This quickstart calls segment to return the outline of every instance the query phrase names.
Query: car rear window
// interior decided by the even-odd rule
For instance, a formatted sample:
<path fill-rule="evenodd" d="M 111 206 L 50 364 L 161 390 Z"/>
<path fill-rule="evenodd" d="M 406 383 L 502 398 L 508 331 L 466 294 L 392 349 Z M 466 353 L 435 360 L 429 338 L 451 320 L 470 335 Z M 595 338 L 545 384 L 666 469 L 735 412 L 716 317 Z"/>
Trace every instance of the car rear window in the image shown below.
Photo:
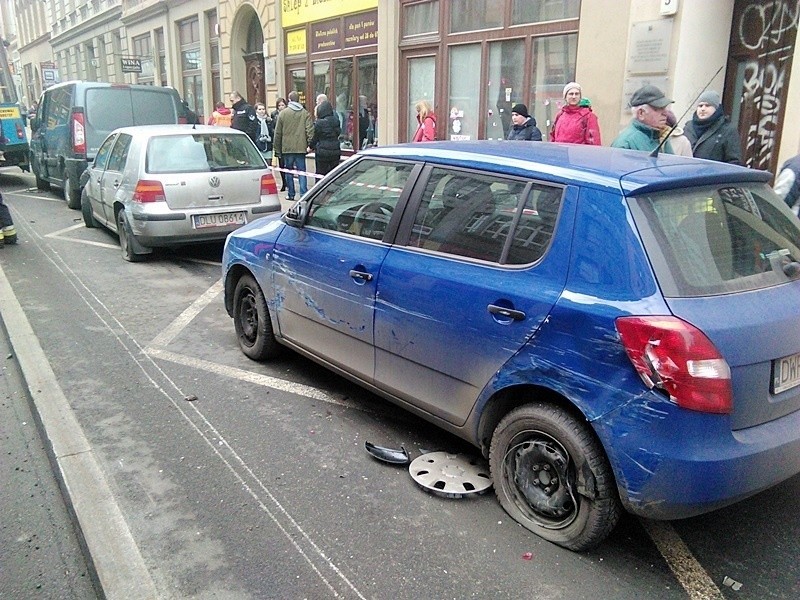
<path fill-rule="evenodd" d="M 246 135 L 233 133 L 215 133 L 205 134 L 189 134 L 156 136 L 150 139 L 147 146 L 146 169 L 148 173 L 176 173 L 262 169 L 266 169 L 266 164 L 262 156 Z"/>
<path fill-rule="evenodd" d="M 178 116 L 176 102 L 170 93 L 159 90 L 141 90 L 126 88 L 115 88 L 91 88 L 86 91 L 86 112 L 89 125 L 96 130 L 108 132 L 114 129 L 125 126 L 178 123 Z"/>
<path fill-rule="evenodd" d="M 800 222 L 766 184 L 734 184 L 682 189 L 632 198 L 630 206 L 665 297 L 695 297 L 759 289 L 784 283 L 795 277 L 800 265 Z"/>

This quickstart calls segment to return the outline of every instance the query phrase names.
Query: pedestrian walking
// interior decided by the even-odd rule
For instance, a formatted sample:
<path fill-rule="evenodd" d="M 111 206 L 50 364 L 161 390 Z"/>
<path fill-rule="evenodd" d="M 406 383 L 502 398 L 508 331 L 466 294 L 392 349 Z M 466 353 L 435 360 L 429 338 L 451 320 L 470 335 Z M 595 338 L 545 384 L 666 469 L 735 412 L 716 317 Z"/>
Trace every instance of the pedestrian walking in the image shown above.
<path fill-rule="evenodd" d="M 215 104 L 215 109 L 209 117 L 207 124 L 217 126 L 231 127 L 232 119 L 232 111 L 226 106 L 224 102 L 220 101 Z"/>
<path fill-rule="evenodd" d="M 785 162 L 779 172 L 774 186 L 774 190 L 797 215 L 800 207 L 800 153 Z"/>
<path fill-rule="evenodd" d="M 237 91 L 233 91 L 230 95 L 229 99 L 231 103 L 233 112 L 231 124 L 232 128 L 245 132 L 251 139 L 255 143 L 258 137 L 260 130 L 254 108 L 242 98 L 241 94 Z"/>
<path fill-rule="evenodd" d="M 288 94 L 288 105 L 279 115 L 276 123 L 273 150 L 274 154 L 283 158 L 285 169 L 305 172 L 305 156 L 314 134 L 314 125 L 310 114 L 299 102 L 299 94 L 296 90 Z M 292 202 L 295 197 L 295 190 L 294 177 L 290 175 L 286 180 L 287 186 L 287 199 Z M 300 196 L 304 195 L 308 189 L 306 176 L 298 176 Z"/>
<path fill-rule="evenodd" d="M 601 145 L 601 140 L 598 120 L 589 103 L 582 103 L 583 95 L 581 86 L 576 81 L 565 84 L 563 91 L 563 96 L 566 103 L 555 116 L 552 128 L 550 132 L 550 141 L 555 142 L 591 145 Z"/>
<path fill-rule="evenodd" d="M 434 141 L 436 138 L 436 118 L 431 104 L 426 100 L 420 100 L 415 104 L 415 108 L 417 115 L 418 127 L 412 139 L 412 142 L 419 142 Z"/>
<path fill-rule="evenodd" d="M 4 202 L 1 191 L 0 194 L 0 248 L 7 244 L 17 244 L 17 236 L 14 224 L 8 207 Z"/>
<path fill-rule="evenodd" d="M 320 175 L 325 175 L 336 167 L 340 163 L 341 153 L 339 140 L 341 129 L 338 117 L 334 112 L 331 104 L 328 100 L 324 100 L 316 107 L 317 118 L 314 123 L 314 134 L 310 146 L 315 153 L 316 173 Z"/>
<path fill-rule="evenodd" d="M 698 99 L 695 113 L 690 121 L 685 124 L 684 129 L 685 134 L 691 143 L 694 157 L 741 165 L 742 159 L 740 136 L 736 128 L 730 120 L 724 113 L 721 104 L 721 98 L 718 92 L 710 90 L 700 95 Z"/>
<path fill-rule="evenodd" d="M 645 85 L 634 92 L 629 103 L 633 117 L 631 122 L 614 140 L 611 145 L 613 147 L 652 152 L 662 143 L 660 137 L 662 128 L 666 125 L 666 108 L 674 101 L 666 98 L 665 94 L 658 88 L 652 85 Z M 662 144 L 661 149 L 666 153 L 674 153 L 669 139 Z"/>
<path fill-rule="evenodd" d="M 507 139 L 517 141 L 542 141 L 542 134 L 536 125 L 536 120 L 529 114 L 526 104 L 519 103 L 512 106 L 511 113 L 512 126 L 509 132 Z"/>

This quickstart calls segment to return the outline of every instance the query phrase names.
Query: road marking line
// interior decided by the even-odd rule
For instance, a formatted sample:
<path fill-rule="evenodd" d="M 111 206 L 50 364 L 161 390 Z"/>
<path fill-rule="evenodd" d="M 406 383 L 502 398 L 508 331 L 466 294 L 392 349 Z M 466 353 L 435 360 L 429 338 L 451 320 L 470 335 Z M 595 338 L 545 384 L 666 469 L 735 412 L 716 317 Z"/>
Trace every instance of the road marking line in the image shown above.
<path fill-rule="evenodd" d="M 672 526 L 665 522 L 639 519 L 647 532 L 666 561 L 671 570 L 689 596 L 691 600 L 724 600 L 724 596 L 713 580 L 697 560 Z"/>
<path fill-rule="evenodd" d="M 216 363 L 176 353 L 160 348 L 149 347 L 145 351 L 149 356 L 162 359 L 171 362 L 251 383 L 279 391 L 300 395 L 307 398 L 365 412 L 361 406 L 342 400 L 337 399 L 320 389 L 303 384 Z"/>
<path fill-rule="evenodd" d="M 53 197 L 49 196 L 37 195 L 21 193 L 13 192 L 6 192 L 7 194 L 12 195 L 16 197 L 45 200 L 50 202 L 54 202 L 58 203 L 65 204 L 65 201 L 61 198 Z"/>
<path fill-rule="evenodd" d="M 220 278 L 187 308 L 168 326 L 157 336 L 151 342 L 145 351 L 158 348 L 164 348 L 169 345 L 193 319 L 213 301 L 223 289 L 223 283 Z"/>
<path fill-rule="evenodd" d="M 46 234 L 43 237 L 47 238 L 58 237 L 65 233 L 73 231 L 80 228 L 85 228 L 84 224 L 75 224 L 57 231 Z M 71 239 L 70 237 L 66 239 Z"/>

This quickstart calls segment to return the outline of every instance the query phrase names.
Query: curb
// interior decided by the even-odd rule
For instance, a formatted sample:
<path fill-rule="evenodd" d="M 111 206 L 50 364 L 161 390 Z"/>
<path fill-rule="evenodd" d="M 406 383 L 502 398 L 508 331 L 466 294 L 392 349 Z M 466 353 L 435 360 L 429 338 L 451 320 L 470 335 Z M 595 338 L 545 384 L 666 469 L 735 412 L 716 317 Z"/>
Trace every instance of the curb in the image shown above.
<path fill-rule="evenodd" d="M 110 600 L 146 600 L 158 598 L 154 583 L 87 439 L 56 379 L 55 375 L 0 265 L 0 314 L 28 390 L 31 407 L 68 509 L 73 519 L 82 546 L 97 587 L 103 596 Z"/>

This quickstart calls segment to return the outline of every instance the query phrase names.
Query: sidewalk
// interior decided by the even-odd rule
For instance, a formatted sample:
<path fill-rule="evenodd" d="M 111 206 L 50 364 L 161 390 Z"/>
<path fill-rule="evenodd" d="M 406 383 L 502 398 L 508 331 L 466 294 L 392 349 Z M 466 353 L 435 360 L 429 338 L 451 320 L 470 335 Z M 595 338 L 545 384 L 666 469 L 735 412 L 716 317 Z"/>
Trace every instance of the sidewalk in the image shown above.
<path fill-rule="evenodd" d="M 83 572 L 83 580 L 94 579 L 104 598 L 124 600 L 151 600 L 157 597 L 154 584 L 120 510 L 116 503 L 90 446 L 10 285 L 0 264 L 0 356 L 15 365 L 16 379 L 6 375 L 12 369 L 4 369 L 1 390 L 15 407 L 23 406 L 29 398 L 29 413 L 22 413 L 22 408 L 13 408 L 13 414 L 2 415 L 3 441 L 21 438 L 5 433 L 6 424 L 19 423 L 31 440 L 37 440 L 32 424 L 37 423 L 40 436 L 38 443 L 21 444 L 21 448 L 36 449 L 50 457 L 49 465 L 37 468 L 35 481 L 54 483 L 53 473 L 63 493 L 63 500 L 55 493 L 49 493 L 49 499 L 71 514 L 80 544 L 86 549 L 84 567 L 75 567 L 75 561 L 80 555 L 74 533 L 69 537 L 67 527 L 56 527 L 58 539 L 53 542 L 60 549 L 56 556 L 70 557 L 70 567 L 61 571 L 68 573 Z M 28 538 L 34 551 L 42 549 L 26 531 L 37 532 L 36 524 L 56 523 L 47 507 L 42 514 L 37 514 L 31 498 L 37 498 L 39 483 L 33 483 L 34 493 L 26 485 L 15 465 L 25 464 L 26 456 L 19 456 L 20 442 L 13 446 L 2 454 L 3 483 L 0 499 L 3 510 L 0 531 L 0 598 L 92 598 L 97 596 L 66 593 L 43 594 L 35 583 L 33 593 L 24 593 L 26 582 L 35 573 L 43 572 L 30 557 L 16 551 Z M 17 576 L 21 581 L 10 582 L 6 591 L 6 569 L 18 568 Z M 5 515 L 15 516 L 32 525 L 13 529 L 11 518 Z M 61 568 L 57 561 L 49 560 L 47 565 L 55 563 L 57 573 Z M 63 585 L 73 585 L 68 578 Z M 59 510 L 52 506 L 53 515 Z"/>

